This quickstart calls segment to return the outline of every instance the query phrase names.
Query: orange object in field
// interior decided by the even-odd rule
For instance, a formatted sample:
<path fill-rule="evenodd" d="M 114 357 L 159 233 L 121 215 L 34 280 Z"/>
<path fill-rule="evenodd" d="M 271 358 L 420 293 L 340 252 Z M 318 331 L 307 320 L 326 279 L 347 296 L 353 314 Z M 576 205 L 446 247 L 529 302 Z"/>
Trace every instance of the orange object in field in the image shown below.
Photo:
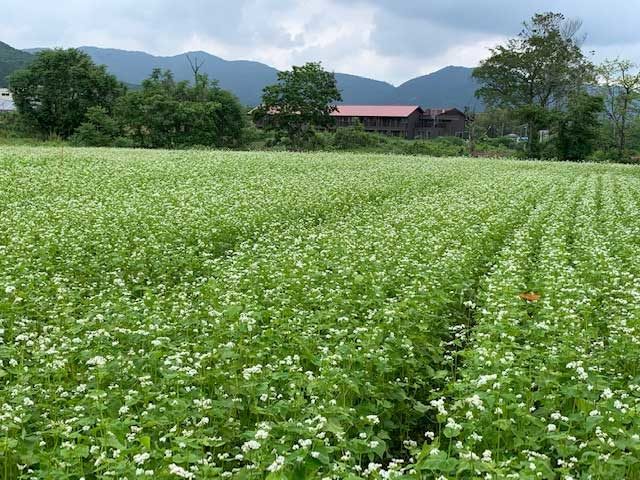
<path fill-rule="evenodd" d="M 519 294 L 519 297 L 523 300 L 530 302 L 534 302 L 538 301 L 541 297 L 541 295 L 534 292 L 524 292 Z"/>

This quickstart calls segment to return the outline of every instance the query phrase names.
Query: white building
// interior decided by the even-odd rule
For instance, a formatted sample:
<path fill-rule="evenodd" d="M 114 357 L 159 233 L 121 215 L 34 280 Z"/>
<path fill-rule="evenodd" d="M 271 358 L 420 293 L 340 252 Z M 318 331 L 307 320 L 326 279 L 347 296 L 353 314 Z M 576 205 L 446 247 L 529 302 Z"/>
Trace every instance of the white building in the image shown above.
<path fill-rule="evenodd" d="M 14 102 L 11 94 L 9 90 L 5 88 L 0 88 L 0 112 L 14 111 L 16 110 Z"/>

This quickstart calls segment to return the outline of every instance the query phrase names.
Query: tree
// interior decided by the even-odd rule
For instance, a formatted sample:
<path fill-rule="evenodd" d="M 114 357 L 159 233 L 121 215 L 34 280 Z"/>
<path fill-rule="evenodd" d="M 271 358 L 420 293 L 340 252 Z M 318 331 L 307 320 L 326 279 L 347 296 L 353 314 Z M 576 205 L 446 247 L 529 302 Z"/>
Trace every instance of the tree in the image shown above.
<path fill-rule="evenodd" d="M 19 114 L 27 124 L 40 134 L 68 138 L 85 119 L 86 112 L 93 107 L 102 107 L 110 111 L 117 98 L 126 91 L 113 75 L 108 74 L 105 66 L 96 66 L 88 55 L 75 49 L 41 51 L 25 69 L 14 72 L 9 78 L 10 88 Z"/>
<path fill-rule="evenodd" d="M 322 129 L 332 127 L 335 123 L 330 114 L 338 108 L 333 104 L 342 100 L 334 74 L 324 70 L 320 63 L 308 63 L 300 67 L 295 65 L 291 71 L 278 72 L 278 83 L 264 88 L 261 106 L 255 110 L 255 119 L 262 119 L 266 129 L 275 131 L 276 143 L 287 137 L 291 147 L 301 149 L 308 145 L 315 135 L 315 129 Z"/>
<path fill-rule="evenodd" d="M 491 108 L 506 108 L 514 110 L 518 117 L 528 125 L 529 140 L 528 147 L 529 154 L 535 157 L 540 155 L 537 141 L 538 131 L 549 118 L 547 114 L 550 109 L 558 109 L 566 106 L 569 95 L 582 89 L 587 81 L 593 78 L 593 66 L 583 53 L 581 49 L 582 38 L 578 36 L 580 22 L 567 20 L 563 15 L 549 12 L 534 15 L 530 22 L 525 22 L 518 37 L 492 49 L 490 57 L 482 62 L 473 75 L 482 84 L 476 93 Z"/>
<path fill-rule="evenodd" d="M 196 73 L 193 86 L 186 81 L 176 82 L 171 72 L 155 69 L 149 78 L 144 81 L 141 90 L 129 93 L 117 104 L 116 113 L 126 133 L 137 145 L 150 148 L 172 148 L 199 145 L 221 147 L 238 147 L 241 141 L 245 124 L 245 116 L 242 108 L 237 99 L 230 93 L 219 88 L 216 82 L 210 81 L 206 75 Z"/>
<path fill-rule="evenodd" d="M 478 116 L 475 110 L 469 107 L 465 107 L 464 111 L 465 119 L 465 133 L 467 138 L 468 144 L 468 151 L 470 156 L 476 156 L 476 143 L 478 139 L 481 129 L 481 127 L 478 121 Z"/>
<path fill-rule="evenodd" d="M 117 138 L 121 136 L 121 129 L 118 123 L 107 111 L 104 107 L 97 106 L 90 108 L 87 112 L 85 121 L 78 127 L 71 138 L 75 144 L 84 146 L 101 147 L 105 147 L 112 146 Z"/>
<path fill-rule="evenodd" d="M 615 59 L 606 61 L 597 68 L 598 78 L 606 96 L 605 105 L 606 114 L 612 126 L 615 143 L 616 155 L 619 160 L 625 158 L 629 133 L 633 125 L 633 121 L 639 112 L 637 102 L 640 97 L 640 74 L 637 70 L 637 66 L 627 60 Z"/>
<path fill-rule="evenodd" d="M 584 92 L 579 92 L 570 97 L 567 110 L 558 113 L 557 134 L 554 141 L 558 160 L 583 161 L 594 151 L 601 123 L 600 116 L 604 109 L 603 97 L 590 95 Z"/>
<path fill-rule="evenodd" d="M 192 60 L 190 54 L 186 53 L 185 55 L 192 71 L 194 76 L 194 82 L 197 83 L 199 79 L 200 75 L 200 71 L 205 62 L 204 60 L 201 60 L 196 56 L 194 60 Z"/>
<path fill-rule="evenodd" d="M 505 108 L 493 108 L 480 112 L 476 112 L 474 123 L 479 127 L 481 131 L 485 131 L 488 137 L 501 137 L 516 131 L 519 125 L 518 119 L 516 119 L 513 111 Z"/>

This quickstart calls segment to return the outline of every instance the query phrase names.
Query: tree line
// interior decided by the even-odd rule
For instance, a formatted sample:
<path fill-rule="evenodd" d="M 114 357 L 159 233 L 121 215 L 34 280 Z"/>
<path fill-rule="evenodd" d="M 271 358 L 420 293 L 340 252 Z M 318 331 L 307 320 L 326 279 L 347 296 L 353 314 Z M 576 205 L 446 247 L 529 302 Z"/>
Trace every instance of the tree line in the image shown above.
<path fill-rule="evenodd" d="M 630 61 L 617 58 L 595 65 L 581 47 L 586 37 L 580 34 L 581 22 L 567 19 L 563 14 L 549 12 L 534 15 L 530 21 L 524 22 L 522 30 L 518 36 L 490 50 L 490 55 L 472 73 L 481 85 L 476 94 L 488 107 L 485 119 L 501 115 L 509 122 L 524 126 L 526 137 L 525 156 L 532 158 L 555 158 L 563 160 L 585 160 L 597 150 L 610 159 L 621 161 L 627 160 L 634 154 L 629 149 L 629 138 L 631 131 L 638 128 L 638 101 L 640 97 L 640 74 Z"/>
<path fill-rule="evenodd" d="M 171 71 L 155 69 L 139 88 L 131 89 L 120 82 L 101 65 L 95 65 L 89 55 L 76 49 L 54 49 L 40 52 L 26 68 L 14 72 L 8 80 L 17 110 L 17 121 L 22 132 L 45 139 L 56 138 L 84 146 L 109 146 L 155 148 L 184 148 L 197 146 L 224 148 L 239 148 L 247 145 L 257 133 L 249 119 L 248 111 L 231 92 L 221 89 L 216 82 L 200 72 L 201 64 L 187 57 L 194 74 L 192 81 L 176 81 Z M 330 113 L 335 108 L 333 104 L 341 99 L 333 73 L 326 72 L 319 63 L 309 63 L 278 74 L 278 83 L 264 88 L 262 105 L 253 111 L 254 117 L 259 118 L 260 112 L 277 111 L 264 130 L 268 135 L 267 147 L 279 146 L 298 150 L 311 148 L 319 143 L 312 140 L 319 128 L 330 129 L 333 123 Z"/>
<path fill-rule="evenodd" d="M 195 72 L 193 82 L 176 81 L 170 71 L 154 70 L 138 90 L 129 90 L 102 66 L 95 65 L 88 55 L 76 49 L 41 51 L 27 68 L 14 72 L 9 81 L 20 122 L 27 131 L 43 137 L 56 137 L 89 146 L 124 146 L 154 148 L 177 148 L 196 145 L 223 147 L 235 147 L 240 145 L 245 124 L 245 110 L 231 93 L 221 89 L 205 75 Z"/>

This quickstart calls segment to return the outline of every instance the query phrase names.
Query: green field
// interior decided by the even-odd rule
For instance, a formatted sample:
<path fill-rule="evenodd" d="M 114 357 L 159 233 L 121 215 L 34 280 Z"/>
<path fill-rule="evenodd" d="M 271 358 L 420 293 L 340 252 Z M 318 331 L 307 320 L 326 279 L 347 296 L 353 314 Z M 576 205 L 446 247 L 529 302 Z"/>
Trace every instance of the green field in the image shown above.
<path fill-rule="evenodd" d="M 490 160 L 324 154 L 0 148 L 0 479 L 237 479 L 463 478 L 640 479 L 640 171 L 639 167 Z"/>

